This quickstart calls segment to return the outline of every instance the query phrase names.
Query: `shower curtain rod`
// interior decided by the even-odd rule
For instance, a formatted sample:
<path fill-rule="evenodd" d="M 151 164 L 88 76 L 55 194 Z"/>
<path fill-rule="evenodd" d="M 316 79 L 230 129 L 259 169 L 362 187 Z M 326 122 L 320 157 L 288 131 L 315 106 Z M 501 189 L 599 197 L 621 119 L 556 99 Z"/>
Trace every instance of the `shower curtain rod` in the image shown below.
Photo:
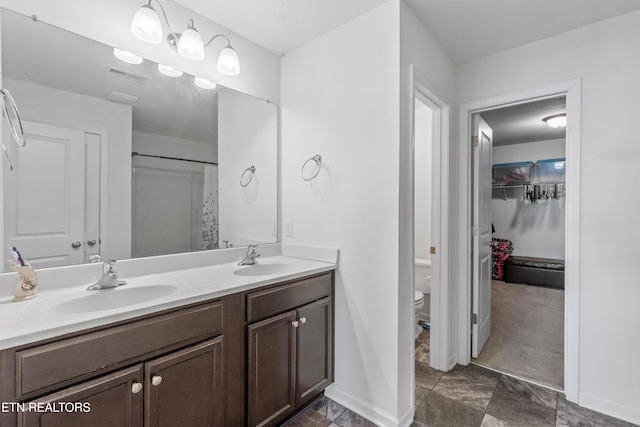
<path fill-rule="evenodd" d="M 214 165 L 218 166 L 218 163 L 202 161 L 198 160 L 184 159 L 180 158 L 163 156 L 157 155 L 144 154 L 136 152 L 132 152 L 132 157 L 140 156 L 143 157 L 157 158 L 170 160 L 174 160 L 190 162 L 205 164 L 210 165 Z"/>

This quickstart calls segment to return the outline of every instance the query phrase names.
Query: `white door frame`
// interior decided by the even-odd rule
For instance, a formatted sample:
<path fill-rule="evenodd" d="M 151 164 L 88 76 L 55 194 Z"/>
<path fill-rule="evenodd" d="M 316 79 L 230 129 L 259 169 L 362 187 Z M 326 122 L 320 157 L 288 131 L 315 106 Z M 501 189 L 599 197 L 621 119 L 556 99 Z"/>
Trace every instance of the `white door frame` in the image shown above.
<path fill-rule="evenodd" d="M 449 323 L 443 320 L 450 317 L 449 256 L 449 147 L 450 107 L 431 88 L 429 80 L 411 64 L 410 71 L 410 79 L 413 83 L 410 109 L 412 146 L 409 165 L 413 178 L 415 165 L 415 127 L 414 116 L 416 95 L 433 110 L 433 140 L 432 163 L 433 167 L 432 178 L 432 246 L 436 247 L 436 254 L 431 257 L 431 283 L 430 306 L 431 332 L 430 337 L 431 343 L 430 364 L 433 368 L 446 371 L 451 368 L 450 349 L 452 342 L 450 338 Z M 412 231 L 410 283 L 415 284 L 414 270 L 415 260 L 415 233 Z M 410 225 L 411 231 L 415 229 L 414 204 L 414 194 L 412 189 L 411 197 L 412 203 L 411 209 L 412 221 Z M 414 352 L 412 347 L 410 354 L 412 355 L 411 366 L 414 366 Z M 413 291 L 411 294 L 413 307 Z M 415 381 L 414 374 L 411 381 Z"/>
<path fill-rule="evenodd" d="M 579 359 L 579 295 L 580 167 L 581 97 L 581 79 L 546 86 L 479 100 L 460 105 L 459 114 L 459 195 L 458 248 L 459 272 L 457 288 L 459 296 L 457 326 L 458 363 L 465 365 L 470 364 L 471 310 L 471 195 L 470 180 L 471 114 L 511 105 L 521 104 L 536 99 L 566 94 L 567 112 L 566 143 L 566 156 L 567 160 L 566 183 L 567 192 L 566 201 L 565 262 L 564 377 L 565 394 L 569 401 L 578 403 Z"/>

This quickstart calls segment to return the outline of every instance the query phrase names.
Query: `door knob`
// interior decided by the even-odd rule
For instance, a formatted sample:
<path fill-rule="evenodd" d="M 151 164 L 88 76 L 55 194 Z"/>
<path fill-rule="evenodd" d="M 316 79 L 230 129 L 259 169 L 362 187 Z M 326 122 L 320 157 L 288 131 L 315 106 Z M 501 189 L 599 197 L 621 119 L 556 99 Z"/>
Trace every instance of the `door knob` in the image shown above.
<path fill-rule="evenodd" d="M 82 246 L 82 243 L 79 241 L 75 241 L 71 243 L 71 247 L 75 249 L 76 249 Z"/>
<path fill-rule="evenodd" d="M 296 328 L 300 325 L 299 324 L 298 321 L 292 321 L 291 323 L 295 329 Z"/>
<path fill-rule="evenodd" d="M 153 376 L 151 381 L 154 386 L 159 386 L 162 381 L 162 377 L 158 375 L 154 376 Z"/>
<path fill-rule="evenodd" d="M 142 389 L 142 384 L 138 382 L 134 382 L 132 385 L 131 391 L 135 394 L 139 393 Z"/>
<path fill-rule="evenodd" d="M 303 318 L 300 318 L 300 322 L 303 324 L 307 323 L 305 322 L 307 321 L 305 317 L 301 317 Z"/>
<path fill-rule="evenodd" d="M 95 239 L 90 239 L 92 240 L 88 240 L 87 243 L 89 246 L 93 246 L 97 243 Z"/>

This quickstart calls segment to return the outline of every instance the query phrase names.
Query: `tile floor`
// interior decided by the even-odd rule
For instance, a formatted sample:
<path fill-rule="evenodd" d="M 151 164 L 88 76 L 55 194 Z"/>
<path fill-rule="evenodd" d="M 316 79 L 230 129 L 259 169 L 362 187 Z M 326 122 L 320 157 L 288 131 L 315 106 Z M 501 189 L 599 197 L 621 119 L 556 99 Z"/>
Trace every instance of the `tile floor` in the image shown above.
<path fill-rule="evenodd" d="M 412 427 L 434 426 L 439 427 L 460 427 L 464 426 L 487 427 L 565 426 L 570 427 L 634 427 L 634 425 L 578 406 L 567 401 L 563 394 L 474 365 L 458 366 L 446 374 L 429 367 L 429 334 L 426 330 L 416 341 L 416 411 Z M 375 427 L 372 423 L 328 398 L 324 397 L 286 424 L 286 427 L 320 426 L 325 427 Z"/>

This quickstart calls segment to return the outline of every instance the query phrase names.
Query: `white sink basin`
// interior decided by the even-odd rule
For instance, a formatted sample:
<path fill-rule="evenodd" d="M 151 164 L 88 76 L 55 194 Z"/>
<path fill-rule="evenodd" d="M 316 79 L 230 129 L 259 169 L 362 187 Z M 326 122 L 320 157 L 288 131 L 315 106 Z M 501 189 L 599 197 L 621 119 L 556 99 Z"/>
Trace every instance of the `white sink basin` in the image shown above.
<path fill-rule="evenodd" d="M 117 288 L 87 291 L 81 296 L 61 302 L 51 306 L 50 310 L 53 312 L 66 314 L 83 313 L 115 309 L 138 304 L 167 296 L 172 294 L 177 291 L 177 287 L 169 285 L 158 285 L 131 287 L 123 286 Z"/>
<path fill-rule="evenodd" d="M 285 263 L 279 263 L 257 264 L 246 266 L 241 268 L 234 271 L 233 274 L 241 276 L 263 276 L 281 274 L 289 272 L 294 269 L 295 264 Z"/>

